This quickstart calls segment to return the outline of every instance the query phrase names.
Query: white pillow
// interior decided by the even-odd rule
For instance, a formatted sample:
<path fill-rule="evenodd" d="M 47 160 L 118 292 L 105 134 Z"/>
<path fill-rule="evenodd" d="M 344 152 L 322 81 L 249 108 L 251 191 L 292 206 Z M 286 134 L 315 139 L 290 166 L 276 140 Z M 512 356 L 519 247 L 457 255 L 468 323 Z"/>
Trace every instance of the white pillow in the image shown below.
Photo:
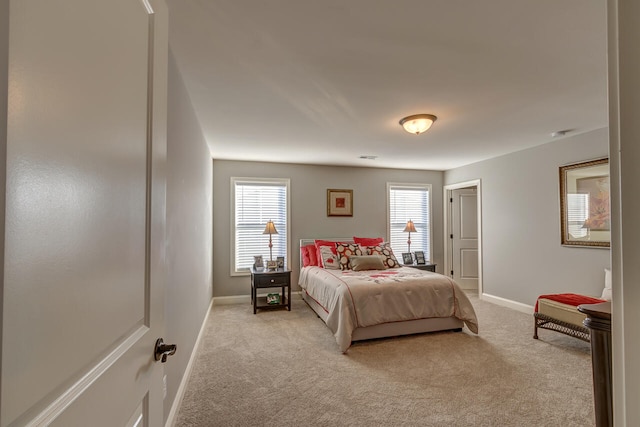
<path fill-rule="evenodd" d="M 336 255 L 334 254 L 329 246 L 320 246 L 320 253 L 322 260 L 323 267 L 326 269 L 340 269 L 340 263 L 339 263 Z"/>
<path fill-rule="evenodd" d="M 605 268 L 605 287 L 600 298 L 608 301 L 612 301 L 612 287 L 611 270 L 607 268 Z"/>

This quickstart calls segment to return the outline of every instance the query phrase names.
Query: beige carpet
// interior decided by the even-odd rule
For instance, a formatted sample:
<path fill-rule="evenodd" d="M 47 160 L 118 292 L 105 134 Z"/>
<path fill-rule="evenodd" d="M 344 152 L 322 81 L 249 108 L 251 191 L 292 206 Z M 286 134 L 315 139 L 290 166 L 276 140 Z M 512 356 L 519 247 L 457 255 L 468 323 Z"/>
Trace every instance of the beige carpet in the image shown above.
<path fill-rule="evenodd" d="M 465 328 L 462 332 L 433 333 L 355 343 L 345 355 L 341 353 L 330 331 L 299 297 L 294 297 L 292 311 L 263 311 L 253 316 L 250 305 L 213 306 L 177 419 L 177 426 L 527 426 L 594 426 L 592 382 L 589 344 L 552 331 L 540 330 L 540 340 L 533 340 L 533 317 L 471 297 L 479 322 L 480 335 L 473 335 Z"/>

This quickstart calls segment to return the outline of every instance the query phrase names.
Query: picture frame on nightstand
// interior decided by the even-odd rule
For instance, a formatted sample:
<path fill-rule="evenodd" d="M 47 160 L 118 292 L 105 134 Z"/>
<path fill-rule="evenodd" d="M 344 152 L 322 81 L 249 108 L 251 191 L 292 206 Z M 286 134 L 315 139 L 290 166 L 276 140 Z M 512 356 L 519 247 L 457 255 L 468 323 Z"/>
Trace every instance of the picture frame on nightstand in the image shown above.
<path fill-rule="evenodd" d="M 277 268 L 279 269 L 283 269 L 284 267 L 284 256 L 278 256 L 276 260 L 277 260 Z"/>
<path fill-rule="evenodd" d="M 266 263 L 267 270 L 272 271 L 277 269 L 278 263 L 276 260 L 267 260 Z"/>
<path fill-rule="evenodd" d="M 416 263 L 416 264 L 421 265 L 422 265 L 426 264 L 426 260 L 425 258 L 424 251 L 416 251 L 414 252 Z"/>
<path fill-rule="evenodd" d="M 407 265 L 409 264 L 413 264 L 413 258 L 411 253 L 409 252 L 405 253 L 402 253 L 403 263 L 403 264 Z"/>
<path fill-rule="evenodd" d="M 254 268 L 259 269 L 263 268 L 264 267 L 262 255 L 255 255 L 254 258 Z"/>

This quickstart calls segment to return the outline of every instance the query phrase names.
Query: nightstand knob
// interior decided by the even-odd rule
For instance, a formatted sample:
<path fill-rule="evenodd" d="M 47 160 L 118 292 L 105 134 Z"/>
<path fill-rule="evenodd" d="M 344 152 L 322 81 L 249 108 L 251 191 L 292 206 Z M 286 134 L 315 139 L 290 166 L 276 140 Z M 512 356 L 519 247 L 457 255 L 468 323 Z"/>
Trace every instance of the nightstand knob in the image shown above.
<path fill-rule="evenodd" d="M 271 283 L 275 283 L 273 282 L 276 280 L 272 279 L 270 281 Z"/>

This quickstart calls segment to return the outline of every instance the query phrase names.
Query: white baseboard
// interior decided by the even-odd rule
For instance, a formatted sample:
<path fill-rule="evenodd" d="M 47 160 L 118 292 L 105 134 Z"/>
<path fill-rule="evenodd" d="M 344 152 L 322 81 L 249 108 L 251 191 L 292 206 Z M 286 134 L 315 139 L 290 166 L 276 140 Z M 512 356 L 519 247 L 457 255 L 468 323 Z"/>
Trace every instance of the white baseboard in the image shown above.
<path fill-rule="evenodd" d="M 183 400 L 187 385 L 195 360 L 200 343 L 202 337 L 214 302 L 212 299 L 208 308 L 207 313 L 203 321 L 197 338 L 191 354 L 189 360 L 172 405 L 165 424 L 165 427 L 172 427 L 175 425 L 177 414 Z"/>
<path fill-rule="evenodd" d="M 213 305 L 219 305 L 242 304 L 249 304 L 251 301 L 250 295 L 240 295 L 236 296 L 232 296 L 214 297 L 212 301 Z"/>
<path fill-rule="evenodd" d="M 481 299 L 498 305 L 506 307 L 528 314 L 532 314 L 534 311 L 534 307 L 532 306 L 521 303 L 503 298 L 484 293 L 483 292 Z"/>

